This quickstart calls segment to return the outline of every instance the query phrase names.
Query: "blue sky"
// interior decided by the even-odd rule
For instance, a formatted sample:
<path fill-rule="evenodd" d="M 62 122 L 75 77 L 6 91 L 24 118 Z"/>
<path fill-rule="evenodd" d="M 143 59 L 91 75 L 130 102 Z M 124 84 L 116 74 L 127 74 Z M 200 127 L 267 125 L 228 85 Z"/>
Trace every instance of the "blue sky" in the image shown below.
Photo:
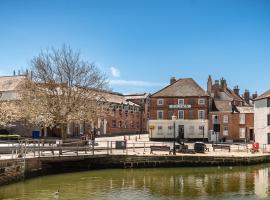
<path fill-rule="evenodd" d="M 270 88 L 270 0 L 167 0 L 125 0 L 121 1 L 115 0 L 32 0 L 15 1 L 9 0 L 0 0 L 0 75 L 11 75 L 14 69 L 18 70 L 27 68 L 31 59 L 43 49 L 53 46 L 58 47 L 65 43 L 76 49 L 80 50 L 84 59 L 95 63 L 106 73 L 111 82 L 111 88 L 115 91 L 125 93 L 144 92 L 154 92 L 167 85 L 171 76 L 179 78 L 192 77 L 205 89 L 209 73 L 215 79 L 225 77 L 231 87 L 238 85 L 243 90 L 248 89 L 252 92 L 257 91 L 261 93 Z"/>

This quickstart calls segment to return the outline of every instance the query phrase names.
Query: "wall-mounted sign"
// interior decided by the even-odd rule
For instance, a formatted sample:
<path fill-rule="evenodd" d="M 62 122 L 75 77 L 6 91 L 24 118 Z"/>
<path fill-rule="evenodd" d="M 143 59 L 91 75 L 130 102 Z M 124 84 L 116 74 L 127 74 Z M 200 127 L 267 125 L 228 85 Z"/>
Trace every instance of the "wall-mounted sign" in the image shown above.
<path fill-rule="evenodd" d="M 172 109 L 190 109 L 191 107 L 191 105 L 188 105 L 179 104 L 175 105 L 169 105 L 169 108 Z"/>

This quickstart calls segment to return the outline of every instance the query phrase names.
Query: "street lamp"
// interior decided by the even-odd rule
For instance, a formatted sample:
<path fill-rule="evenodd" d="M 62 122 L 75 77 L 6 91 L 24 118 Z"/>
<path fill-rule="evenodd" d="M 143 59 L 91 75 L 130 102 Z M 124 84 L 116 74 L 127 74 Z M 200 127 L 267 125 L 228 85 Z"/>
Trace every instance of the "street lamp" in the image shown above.
<path fill-rule="evenodd" d="M 174 130 L 173 146 L 173 155 L 176 155 L 175 139 L 176 139 L 176 130 L 175 126 L 176 116 L 174 115 L 173 114 L 172 118 Z"/>

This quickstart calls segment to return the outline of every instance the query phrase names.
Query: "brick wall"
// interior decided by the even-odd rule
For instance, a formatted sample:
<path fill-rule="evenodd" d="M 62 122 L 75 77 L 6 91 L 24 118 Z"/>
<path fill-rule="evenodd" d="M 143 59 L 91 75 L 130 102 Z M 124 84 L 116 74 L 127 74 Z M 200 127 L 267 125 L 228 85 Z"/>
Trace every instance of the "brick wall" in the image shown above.
<path fill-rule="evenodd" d="M 189 119 L 198 119 L 198 111 L 201 110 L 205 110 L 205 119 L 208 119 L 209 107 L 209 97 L 159 97 L 161 98 L 155 97 L 156 98 L 151 97 L 150 100 L 150 119 L 152 120 L 156 120 L 157 118 L 157 111 L 159 110 L 163 110 L 163 119 L 168 119 L 170 120 L 172 115 L 178 116 L 178 110 L 184 110 L 184 118 L 188 120 Z M 171 109 L 170 110 L 169 105 L 177 105 L 178 103 L 178 99 L 184 99 L 184 104 L 187 105 L 191 105 L 191 108 L 185 109 Z M 157 105 L 157 100 L 159 99 L 164 99 L 164 104 L 162 105 Z M 205 104 L 203 105 L 199 105 L 198 102 L 199 98 L 201 99 L 205 99 Z M 190 113 L 190 110 L 192 110 L 192 113 Z"/>

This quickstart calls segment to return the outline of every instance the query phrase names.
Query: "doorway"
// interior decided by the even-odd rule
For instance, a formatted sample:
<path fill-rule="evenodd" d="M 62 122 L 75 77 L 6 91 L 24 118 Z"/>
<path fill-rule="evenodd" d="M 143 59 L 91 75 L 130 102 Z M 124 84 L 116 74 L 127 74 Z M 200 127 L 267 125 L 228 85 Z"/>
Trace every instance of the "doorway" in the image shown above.
<path fill-rule="evenodd" d="M 250 129 L 249 134 L 249 139 L 250 141 L 254 141 L 254 129 Z"/>
<path fill-rule="evenodd" d="M 179 125 L 179 139 L 184 139 L 184 125 Z"/>

